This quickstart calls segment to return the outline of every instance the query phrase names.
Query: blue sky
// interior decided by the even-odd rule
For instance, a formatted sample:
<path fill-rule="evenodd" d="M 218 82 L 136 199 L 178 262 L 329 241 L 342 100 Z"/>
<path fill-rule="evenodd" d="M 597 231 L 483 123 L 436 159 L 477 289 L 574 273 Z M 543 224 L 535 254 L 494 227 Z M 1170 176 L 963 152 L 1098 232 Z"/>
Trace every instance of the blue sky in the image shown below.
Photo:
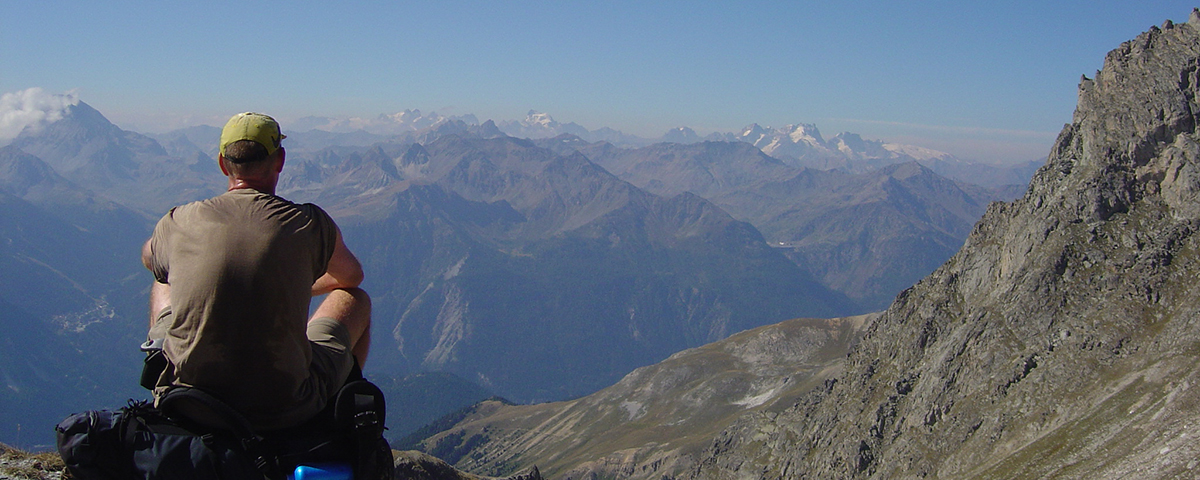
<path fill-rule="evenodd" d="M 23 2 L 3 0 L 5 14 L 0 19 L 0 94 L 39 88 L 51 93 L 72 92 L 123 127 L 150 132 L 203 123 L 217 124 L 240 110 L 264 111 L 286 121 L 310 115 L 371 117 L 412 109 L 501 120 L 522 118 L 531 108 L 594 129 L 606 126 L 652 138 L 676 126 L 689 126 L 701 133 L 738 130 L 747 125 L 816 124 L 826 137 L 844 131 L 946 151 L 965 158 L 989 161 L 1021 161 L 1043 156 L 1074 109 L 1079 76 L 1099 70 L 1106 52 L 1166 19 L 1185 23 L 1194 5 L 1179 1 L 849 2 L 624 2 L 282 2 L 251 0 L 236 2 Z"/>

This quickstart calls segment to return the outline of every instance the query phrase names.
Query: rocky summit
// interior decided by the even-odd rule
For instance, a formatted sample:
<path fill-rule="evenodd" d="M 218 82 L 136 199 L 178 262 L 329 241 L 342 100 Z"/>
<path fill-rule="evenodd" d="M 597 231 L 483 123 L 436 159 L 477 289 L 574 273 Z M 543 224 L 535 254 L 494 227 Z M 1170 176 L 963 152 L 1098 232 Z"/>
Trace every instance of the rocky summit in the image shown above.
<path fill-rule="evenodd" d="M 847 358 L 844 373 L 784 412 L 748 414 L 717 437 L 688 477 L 701 479 L 832 478 L 1192 478 L 1200 476 L 1200 330 L 1200 156 L 1200 12 L 1193 12 L 1187 24 L 1164 23 L 1111 51 L 1095 78 L 1082 78 L 1077 109 L 1023 198 L 1007 204 L 993 204 L 971 233 L 964 247 L 942 267 L 897 298 Z"/>

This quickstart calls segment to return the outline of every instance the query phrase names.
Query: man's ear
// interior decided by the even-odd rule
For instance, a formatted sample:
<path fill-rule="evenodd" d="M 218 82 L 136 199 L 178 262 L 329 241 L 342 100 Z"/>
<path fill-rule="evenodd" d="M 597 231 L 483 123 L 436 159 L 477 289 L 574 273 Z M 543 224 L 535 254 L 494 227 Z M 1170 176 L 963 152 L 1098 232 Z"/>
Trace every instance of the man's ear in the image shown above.
<path fill-rule="evenodd" d="M 286 156 L 286 150 L 282 147 L 280 147 L 277 152 L 278 158 L 278 163 L 275 167 L 276 174 L 282 171 Z"/>
<path fill-rule="evenodd" d="M 220 169 L 225 176 L 229 176 L 229 172 L 225 165 L 225 160 L 222 154 L 219 154 L 217 161 Z"/>

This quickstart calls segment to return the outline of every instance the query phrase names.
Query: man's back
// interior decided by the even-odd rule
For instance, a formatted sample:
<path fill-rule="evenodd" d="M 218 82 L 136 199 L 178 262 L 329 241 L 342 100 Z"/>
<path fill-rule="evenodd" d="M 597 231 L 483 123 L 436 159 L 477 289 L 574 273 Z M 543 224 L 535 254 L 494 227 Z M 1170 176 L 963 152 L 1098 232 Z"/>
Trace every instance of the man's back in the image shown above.
<path fill-rule="evenodd" d="M 237 189 L 215 198 L 175 208 L 160 221 L 150 242 L 151 268 L 159 282 L 169 283 L 172 315 L 163 348 L 174 368 L 159 384 L 200 386 L 229 402 L 258 425 L 268 428 L 297 423 L 320 407 L 307 382 L 312 352 L 305 331 L 313 281 L 324 273 L 334 249 L 337 231 L 330 217 L 314 205 L 297 205 L 275 196 L 250 189 Z"/>

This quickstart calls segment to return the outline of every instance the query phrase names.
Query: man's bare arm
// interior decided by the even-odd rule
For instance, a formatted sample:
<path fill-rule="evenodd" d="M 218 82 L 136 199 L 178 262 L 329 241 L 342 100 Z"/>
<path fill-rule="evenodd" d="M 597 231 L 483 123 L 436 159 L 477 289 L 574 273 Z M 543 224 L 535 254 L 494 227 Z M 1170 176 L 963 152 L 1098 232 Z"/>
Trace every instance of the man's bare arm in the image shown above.
<path fill-rule="evenodd" d="M 147 240 L 143 245 L 141 251 L 141 260 L 143 264 L 148 270 L 152 270 L 151 263 L 152 255 L 151 244 L 151 240 Z"/>
<path fill-rule="evenodd" d="M 165 308 L 170 305 L 170 285 L 156 281 L 152 283 L 149 298 L 149 325 L 152 330 L 155 325 L 161 312 Z M 147 269 L 152 270 L 151 264 L 152 258 L 151 243 L 148 239 L 142 247 L 141 258 L 143 264 Z"/>
<path fill-rule="evenodd" d="M 358 287 L 363 280 L 364 274 L 360 263 L 350 250 L 345 245 L 339 229 L 336 236 L 335 248 L 326 272 L 314 282 L 311 295 L 316 296 L 326 294 L 335 289 Z"/>
<path fill-rule="evenodd" d="M 149 302 L 149 327 L 153 329 L 162 311 L 170 305 L 170 285 L 155 281 L 151 286 Z"/>

